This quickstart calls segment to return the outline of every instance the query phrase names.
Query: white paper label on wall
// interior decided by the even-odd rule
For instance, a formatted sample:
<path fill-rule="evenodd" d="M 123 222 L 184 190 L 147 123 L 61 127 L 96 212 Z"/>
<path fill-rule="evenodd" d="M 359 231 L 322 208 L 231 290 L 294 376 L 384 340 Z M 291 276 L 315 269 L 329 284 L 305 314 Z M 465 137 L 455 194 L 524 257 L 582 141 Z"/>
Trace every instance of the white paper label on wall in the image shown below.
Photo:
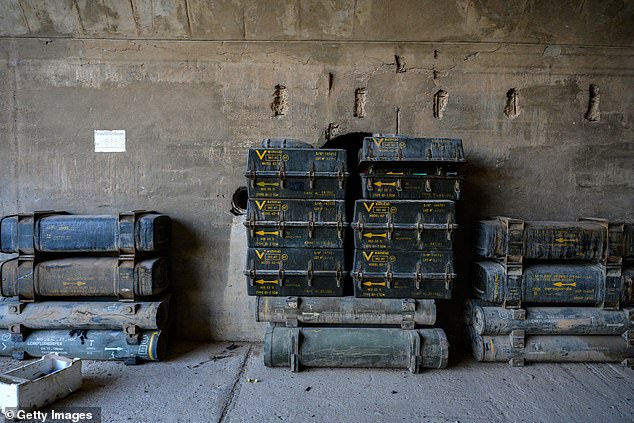
<path fill-rule="evenodd" d="M 94 130 L 94 152 L 126 152 L 126 139 L 125 130 Z"/>

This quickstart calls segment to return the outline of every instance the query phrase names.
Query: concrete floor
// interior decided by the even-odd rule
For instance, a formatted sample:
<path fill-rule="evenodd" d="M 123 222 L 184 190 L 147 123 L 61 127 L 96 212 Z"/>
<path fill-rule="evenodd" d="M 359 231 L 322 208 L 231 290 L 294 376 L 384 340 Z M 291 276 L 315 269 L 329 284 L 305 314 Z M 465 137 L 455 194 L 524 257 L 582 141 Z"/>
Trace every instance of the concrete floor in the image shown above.
<path fill-rule="evenodd" d="M 480 364 L 468 359 L 443 370 L 432 370 L 415 376 L 404 370 L 353 369 L 307 369 L 300 373 L 292 373 L 284 368 L 264 368 L 260 344 L 198 343 L 181 343 L 173 347 L 168 361 L 128 367 L 121 363 L 85 361 L 83 365 L 84 383 L 82 390 L 56 403 L 56 407 L 102 407 L 103 422 L 259 422 L 299 421 L 318 422 L 507 422 L 634 422 L 634 372 L 619 365 L 605 364 L 544 364 L 512 369 L 505 364 Z M 24 364 L 4 357 L 0 362 L 0 371 Z M 247 379 L 259 379 L 256 384 Z"/>

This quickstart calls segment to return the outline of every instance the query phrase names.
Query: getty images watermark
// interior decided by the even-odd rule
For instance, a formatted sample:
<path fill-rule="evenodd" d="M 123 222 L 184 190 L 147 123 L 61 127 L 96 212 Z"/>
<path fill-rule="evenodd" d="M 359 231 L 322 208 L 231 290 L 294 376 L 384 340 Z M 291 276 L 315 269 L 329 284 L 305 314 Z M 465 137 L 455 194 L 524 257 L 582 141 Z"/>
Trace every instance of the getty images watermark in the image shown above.
<path fill-rule="evenodd" d="M 25 409 L 11 408 L 4 408 L 3 413 L 6 421 L 14 421 L 28 423 L 101 423 L 101 407 L 59 407 L 42 410 Z"/>

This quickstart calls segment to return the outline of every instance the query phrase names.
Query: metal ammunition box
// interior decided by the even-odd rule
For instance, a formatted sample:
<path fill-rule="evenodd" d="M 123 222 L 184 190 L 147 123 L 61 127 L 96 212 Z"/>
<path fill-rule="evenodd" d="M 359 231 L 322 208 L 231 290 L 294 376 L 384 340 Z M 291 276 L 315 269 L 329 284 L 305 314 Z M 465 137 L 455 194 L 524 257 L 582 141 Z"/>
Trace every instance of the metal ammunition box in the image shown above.
<path fill-rule="evenodd" d="M 440 165 L 454 168 L 466 162 L 461 139 L 436 138 L 417 138 L 398 135 L 390 135 L 388 136 L 376 136 L 364 138 L 362 147 L 359 151 L 359 164 L 363 166 L 374 163 L 384 162 L 414 163 L 418 165 L 426 165 L 434 167 Z"/>
<path fill-rule="evenodd" d="M 259 148 L 249 150 L 245 175 L 248 180 L 247 191 L 250 198 L 318 199 L 344 199 L 346 182 L 349 175 L 346 169 L 346 151 L 330 149 L 294 148 Z"/>
<path fill-rule="evenodd" d="M 362 194 L 364 199 L 389 200 L 420 200 L 424 199 L 445 200 L 460 200 L 462 178 L 455 175 L 437 175 L 432 172 L 423 169 L 390 167 L 386 168 L 380 168 L 373 166 L 365 172 L 360 173 L 362 181 Z"/>
<path fill-rule="evenodd" d="M 355 297 L 370 297 L 436 299 L 446 299 L 451 297 L 452 285 L 456 275 L 453 270 L 453 255 L 451 251 L 421 251 L 377 250 L 356 250 L 355 255 L 352 275 L 354 282 L 354 289 Z"/>
<path fill-rule="evenodd" d="M 271 249 L 249 248 L 247 254 L 247 268 L 244 274 L 246 275 L 248 295 L 267 296 L 343 296 L 345 275 L 346 275 L 343 249 Z"/>
<path fill-rule="evenodd" d="M 247 219 L 244 224 L 248 229 L 248 247 L 271 248 L 343 248 L 346 231 L 349 225 L 346 219 L 345 201 L 339 200 L 298 200 L 276 199 L 249 199 L 247 206 Z"/>
<path fill-rule="evenodd" d="M 455 222 L 455 207 L 453 201 L 441 200 L 404 200 L 378 201 L 358 200 L 355 204 L 354 221 L 351 225 L 354 235 L 355 248 L 374 250 L 378 249 L 401 250 L 433 250 L 437 251 L 452 250 L 453 244 L 453 235 L 458 226 Z"/>

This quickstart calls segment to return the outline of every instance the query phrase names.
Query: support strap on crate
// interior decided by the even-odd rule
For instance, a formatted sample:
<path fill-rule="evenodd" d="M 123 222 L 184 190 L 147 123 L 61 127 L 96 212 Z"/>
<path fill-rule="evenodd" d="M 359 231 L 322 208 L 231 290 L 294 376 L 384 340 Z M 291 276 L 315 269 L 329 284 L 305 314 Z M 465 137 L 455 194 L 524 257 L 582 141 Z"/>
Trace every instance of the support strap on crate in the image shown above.
<path fill-rule="evenodd" d="M 117 289 L 117 293 L 119 301 L 135 301 L 135 262 L 134 257 L 127 256 L 119 257 L 118 264 L 116 285 Z"/>
<path fill-rule="evenodd" d="M 416 374 L 421 372 L 422 362 L 422 344 L 424 341 L 421 337 L 420 333 L 416 330 L 408 331 L 410 336 L 410 357 L 409 372 Z"/>
<path fill-rule="evenodd" d="M 300 356 L 299 352 L 301 339 L 301 332 L 299 328 L 295 328 L 289 331 L 290 340 L 290 352 L 289 350 L 290 368 L 291 372 L 299 372 L 301 363 L 300 360 Z"/>

